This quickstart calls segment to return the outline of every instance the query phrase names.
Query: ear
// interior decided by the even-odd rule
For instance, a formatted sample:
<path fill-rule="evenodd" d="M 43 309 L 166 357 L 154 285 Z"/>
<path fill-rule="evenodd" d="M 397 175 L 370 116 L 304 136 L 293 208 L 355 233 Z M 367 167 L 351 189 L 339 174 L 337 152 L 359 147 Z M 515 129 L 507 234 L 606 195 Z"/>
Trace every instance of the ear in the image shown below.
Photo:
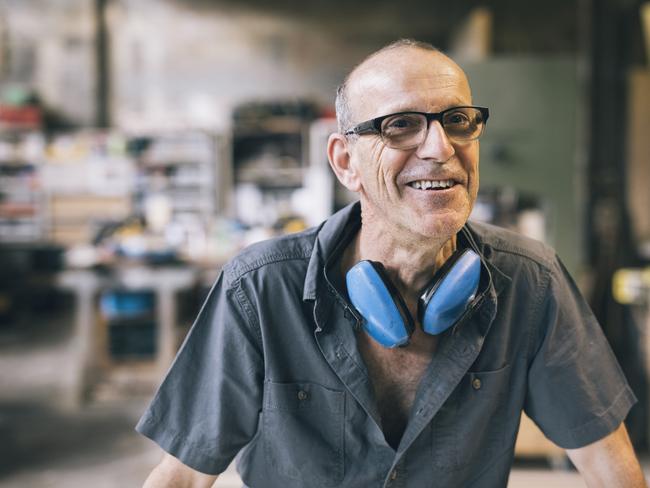
<path fill-rule="evenodd" d="M 350 191 L 357 192 L 361 190 L 361 182 L 360 177 L 357 171 L 351 163 L 351 158 L 349 142 L 345 136 L 338 133 L 334 133 L 329 136 L 327 149 L 328 159 L 331 166 L 339 181 Z"/>

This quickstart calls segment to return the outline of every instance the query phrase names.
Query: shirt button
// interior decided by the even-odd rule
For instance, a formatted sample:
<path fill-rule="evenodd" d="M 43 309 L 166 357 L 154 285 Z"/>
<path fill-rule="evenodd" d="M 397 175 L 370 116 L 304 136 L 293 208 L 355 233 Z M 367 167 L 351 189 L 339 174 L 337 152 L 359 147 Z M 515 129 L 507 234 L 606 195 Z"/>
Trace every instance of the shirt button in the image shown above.
<path fill-rule="evenodd" d="M 472 382 L 472 386 L 475 390 L 479 390 L 481 388 L 482 384 L 481 380 L 479 378 L 475 378 Z"/>
<path fill-rule="evenodd" d="M 397 477 L 397 470 L 393 470 L 390 474 L 389 478 L 390 478 L 391 481 L 394 481 Z"/>
<path fill-rule="evenodd" d="M 306 391 L 302 390 L 301 389 L 298 393 L 298 398 L 300 401 L 304 401 L 305 400 L 308 398 L 308 394 Z"/>

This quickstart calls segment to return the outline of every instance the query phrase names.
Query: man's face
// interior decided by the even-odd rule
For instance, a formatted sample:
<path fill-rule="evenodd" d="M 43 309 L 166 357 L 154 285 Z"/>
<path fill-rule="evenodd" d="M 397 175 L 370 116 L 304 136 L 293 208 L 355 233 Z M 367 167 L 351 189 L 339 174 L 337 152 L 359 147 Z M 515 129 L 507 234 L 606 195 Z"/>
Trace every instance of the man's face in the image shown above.
<path fill-rule="evenodd" d="M 394 235 L 417 241 L 428 238 L 449 238 L 459 231 L 468 218 L 478 191 L 478 171 L 479 149 L 478 140 L 456 144 L 447 137 L 439 122 L 432 121 L 425 139 L 419 147 L 407 150 L 392 149 L 384 145 L 379 135 L 352 136 L 349 146 L 350 164 L 357 172 L 356 187 L 364 207 L 364 224 L 377 225 Z M 439 112 L 453 106 L 472 105 L 471 92 L 465 75 L 453 62 L 441 54 L 416 48 L 403 48 L 381 54 L 363 65 L 350 79 L 348 93 L 355 124 L 383 115 L 403 111 Z M 453 181 L 453 187 L 442 189 L 425 189 L 420 181 Z"/>

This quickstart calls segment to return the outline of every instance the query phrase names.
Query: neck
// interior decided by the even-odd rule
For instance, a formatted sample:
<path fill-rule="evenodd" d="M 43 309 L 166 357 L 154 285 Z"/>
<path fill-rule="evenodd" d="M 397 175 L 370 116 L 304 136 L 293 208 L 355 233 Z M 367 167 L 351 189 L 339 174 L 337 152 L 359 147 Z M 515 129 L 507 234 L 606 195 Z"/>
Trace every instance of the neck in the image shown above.
<path fill-rule="evenodd" d="M 362 224 L 361 229 L 350 246 L 346 249 L 343 261 L 344 273 L 356 263 L 362 260 L 378 261 L 382 263 L 391 280 L 408 302 L 417 301 L 418 293 L 428 284 L 436 270 L 440 268 L 456 249 L 456 235 L 435 237 L 413 236 L 408 237 L 401 231 L 392 232 L 380 226 Z"/>

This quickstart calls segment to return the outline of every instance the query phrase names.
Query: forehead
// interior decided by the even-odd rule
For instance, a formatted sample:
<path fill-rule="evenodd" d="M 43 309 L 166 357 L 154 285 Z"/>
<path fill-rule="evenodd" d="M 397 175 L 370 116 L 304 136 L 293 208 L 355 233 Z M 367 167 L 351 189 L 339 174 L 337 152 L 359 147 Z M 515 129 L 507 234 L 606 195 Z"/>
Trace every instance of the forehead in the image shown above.
<path fill-rule="evenodd" d="M 410 47 L 381 53 L 365 62 L 355 70 L 348 83 L 348 96 L 354 118 L 359 121 L 402 110 L 439 111 L 454 105 L 471 105 L 471 91 L 465 74 L 453 61 L 441 53 Z"/>

